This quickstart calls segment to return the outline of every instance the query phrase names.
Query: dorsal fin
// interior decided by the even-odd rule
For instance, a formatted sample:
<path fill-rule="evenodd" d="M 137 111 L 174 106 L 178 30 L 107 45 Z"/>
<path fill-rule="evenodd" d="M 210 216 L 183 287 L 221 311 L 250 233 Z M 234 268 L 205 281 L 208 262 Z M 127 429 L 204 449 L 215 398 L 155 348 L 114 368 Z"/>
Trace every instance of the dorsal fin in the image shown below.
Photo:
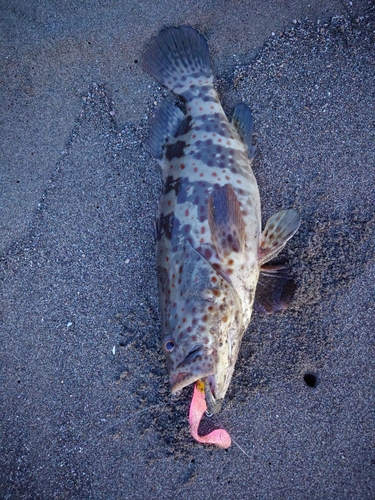
<path fill-rule="evenodd" d="M 235 127 L 240 135 L 245 145 L 247 146 L 249 158 L 253 158 L 255 153 L 255 146 L 253 146 L 252 141 L 254 128 L 252 114 L 248 106 L 243 103 L 239 103 L 235 108 L 233 113 L 232 122 Z"/>
<path fill-rule="evenodd" d="M 227 255 L 233 252 L 241 252 L 244 250 L 246 234 L 245 233 L 245 225 L 238 200 L 232 186 L 228 184 L 224 186 L 215 188 L 209 198 L 208 203 L 208 220 L 214 244 L 219 255 Z"/>
<path fill-rule="evenodd" d="M 164 100 L 158 107 L 156 111 L 154 120 L 151 127 L 149 141 L 152 155 L 159 160 L 161 160 L 163 156 L 163 150 L 169 138 L 173 138 L 177 132 L 181 124 L 185 117 L 184 113 L 179 108 Z"/>
<path fill-rule="evenodd" d="M 265 228 L 261 235 L 259 251 L 259 263 L 261 266 L 275 257 L 282 249 L 290 238 L 294 235 L 298 228 L 300 223 L 300 216 L 297 210 L 291 209 L 283 210 L 275 214 L 268 220 Z"/>

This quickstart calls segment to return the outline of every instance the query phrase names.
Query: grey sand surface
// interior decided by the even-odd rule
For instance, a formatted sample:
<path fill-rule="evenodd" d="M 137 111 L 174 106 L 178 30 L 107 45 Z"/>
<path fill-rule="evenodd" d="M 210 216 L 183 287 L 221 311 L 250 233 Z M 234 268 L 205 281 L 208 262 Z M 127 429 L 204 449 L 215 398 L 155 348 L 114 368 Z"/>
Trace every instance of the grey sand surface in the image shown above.
<path fill-rule="evenodd" d="M 340 3 L 292 2 L 277 15 L 278 2 L 210 2 L 192 2 L 190 7 L 161 2 L 157 10 L 149 4 L 107 2 L 79 8 L 68 2 L 59 8 L 42 2 L 35 7 L 8 3 L 3 6 L 2 52 L 9 56 L 5 63 L 2 167 L 1 348 L 1 430 L 0 497 L 23 498 L 259 498 L 371 499 L 375 497 L 374 404 L 374 181 L 375 23 L 373 6 L 367 2 Z M 280 208 L 295 207 L 302 213 L 301 228 L 282 254 L 299 286 L 290 310 L 274 317 L 255 314 L 242 346 L 236 372 L 220 416 L 202 422 L 202 430 L 224 425 L 243 451 L 234 444 L 227 452 L 192 442 L 187 419 L 192 390 L 187 389 L 172 399 L 159 339 L 160 331 L 153 238 L 153 221 L 161 186 L 160 169 L 150 155 L 146 138 L 156 101 L 175 98 L 139 69 L 143 44 L 164 25 L 190 23 L 207 36 L 223 105 L 229 116 L 236 102 L 245 101 L 253 110 L 258 150 L 254 168 L 261 194 L 263 222 Z M 317 376 L 316 387 L 309 387 L 303 379 L 307 372 Z"/>

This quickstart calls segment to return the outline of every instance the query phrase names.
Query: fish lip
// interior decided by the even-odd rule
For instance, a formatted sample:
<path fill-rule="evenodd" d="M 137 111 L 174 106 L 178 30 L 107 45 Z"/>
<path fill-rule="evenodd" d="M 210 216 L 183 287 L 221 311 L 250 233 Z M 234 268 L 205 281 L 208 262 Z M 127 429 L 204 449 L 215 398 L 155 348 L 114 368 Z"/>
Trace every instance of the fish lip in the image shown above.
<path fill-rule="evenodd" d="M 171 386 L 171 390 L 172 394 L 175 394 L 185 387 L 195 382 L 207 374 L 203 373 L 197 373 L 188 375 L 187 373 L 181 372 L 176 374 L 170 375 Z"/>
<path fill-rule="evenodd" d="M 184 359 L 177 367 L 177 369 L 180 369 L 194 361 L 199 357 L 202 357 L 204 350 L 204 348 L 201 344 L 200 346 L 196 346 Z"/>
<path fill-rule="evenodd" d="M 207 412 L 211 415 L 219 413 L 221 411 L 222 405 L 224 398 L 216 399 L 213 393 L 207 380 L 205 380 L 204 389 L 205 387 L 205 395 L 207 407 Z"/>
<path fill-rule="evenodd" d="M 216 414 L 220 412 L 222 408 L 222 406 L 224 399 L 220 399 L 211 401 L 208 402 L 206 398 L 207 410 L 208 416 Z"/>
<path fill-rule="evenodd" d="M 190 353 L 185 358 L 175 369 L 170 375 L 171 389 L 172 394 L 174 394 L 182 389 L 198 380 L 214 374 L 215 370 L 215 363 L 212 363 L 212 370 L 203 369 L 199 370 L 190 368 L 191 363 L 199 361 L 199 359 L 203 359 L 206 350 L 203 346 L 199 346 Z"/>

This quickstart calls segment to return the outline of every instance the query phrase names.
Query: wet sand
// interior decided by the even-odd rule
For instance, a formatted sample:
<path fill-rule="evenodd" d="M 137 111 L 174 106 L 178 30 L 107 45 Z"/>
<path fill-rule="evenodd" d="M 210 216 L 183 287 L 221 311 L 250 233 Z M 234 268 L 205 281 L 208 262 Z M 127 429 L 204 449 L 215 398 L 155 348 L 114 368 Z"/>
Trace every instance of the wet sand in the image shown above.
<path fill-rule="evenodd" d="M 290 2 L 279 11 L 277 2 L 221 2 L 193 2 L 187 7 L 174 2 L 120 4 L 111 1 L 80 8 L 69 2 L 58 8 L 42 2 L 35 8 L 21 3 L 4 6 L 1 36 L 3 105 L 0 222 L 2 228 L 1 249 L 1 430 L 0 497 L 5 498 L 186 498 L 256 498 L 371 499 L 375 490 L 374 411 L 374 196 L 375 18 L 371 2 L 345 2 Z M 187 422 L 192 387 L 171 398 L 163 354 L 159 348 L 160 329 L 153 238 L 153 221 L 161 187 L 159 167 L 151 157 L 146 139 L 156 102 L 175 97 L 142 72 L 140 65 L 143 44 L 163 26 L 182 23 L 195 25 L 208 38 L 218 90 L 229 117 L 236 102 L 247 102 L 254 114 L 257 149 L 254 170 L 260 187 L 263 221 L 281 208 L 296 207 L 302 214 L 302 225 L 281 256 L 299 285 L 291 309 L 275 317 L 255 314 L 244 340 L 234 376 L 220 416 L 202 421 L 202 430 L 223 425 L 236 443 L 228 451 L 200 445 L 191 439 Z"/>

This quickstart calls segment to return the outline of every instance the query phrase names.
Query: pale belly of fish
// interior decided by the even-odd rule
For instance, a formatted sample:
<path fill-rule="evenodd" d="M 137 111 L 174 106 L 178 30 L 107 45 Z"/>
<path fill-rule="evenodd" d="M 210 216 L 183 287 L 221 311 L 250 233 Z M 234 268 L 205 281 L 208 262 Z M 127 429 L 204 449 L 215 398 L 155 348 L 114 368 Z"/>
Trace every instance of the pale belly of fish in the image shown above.
<path fill-rule="evenodd" d="M 144 55 L 144 64 L 149 73 L 185 100 L 186 113 L 169 103 L 163 102 L 157 111 L 150 137 L 151 151 L 161 164 L 164 181 L 164 191 L 160 202 L 156 233 L 157 266 L 162 324 L 162 347 L 166 357 L 173 393 L 200 379 L 204 382 L 208 410 L 213 413 L 219 411 L 231 380 L 243 335 L 250 321 L 261 266 L 276 255 L 297 230 L 300 218 L 298 212 L 292 209 L 277 212 L 268 222 L 262 234 L 259 191 L 251 166 L 254 150 L 252 143 L 253 125 L 251 112 L 245 104 L 239 104 L 234 110 L 232 122 L 228 121 L 214 88 L 207 42 L 196 30 L 184 26 L 163 30 L 151 43 Z"/>

